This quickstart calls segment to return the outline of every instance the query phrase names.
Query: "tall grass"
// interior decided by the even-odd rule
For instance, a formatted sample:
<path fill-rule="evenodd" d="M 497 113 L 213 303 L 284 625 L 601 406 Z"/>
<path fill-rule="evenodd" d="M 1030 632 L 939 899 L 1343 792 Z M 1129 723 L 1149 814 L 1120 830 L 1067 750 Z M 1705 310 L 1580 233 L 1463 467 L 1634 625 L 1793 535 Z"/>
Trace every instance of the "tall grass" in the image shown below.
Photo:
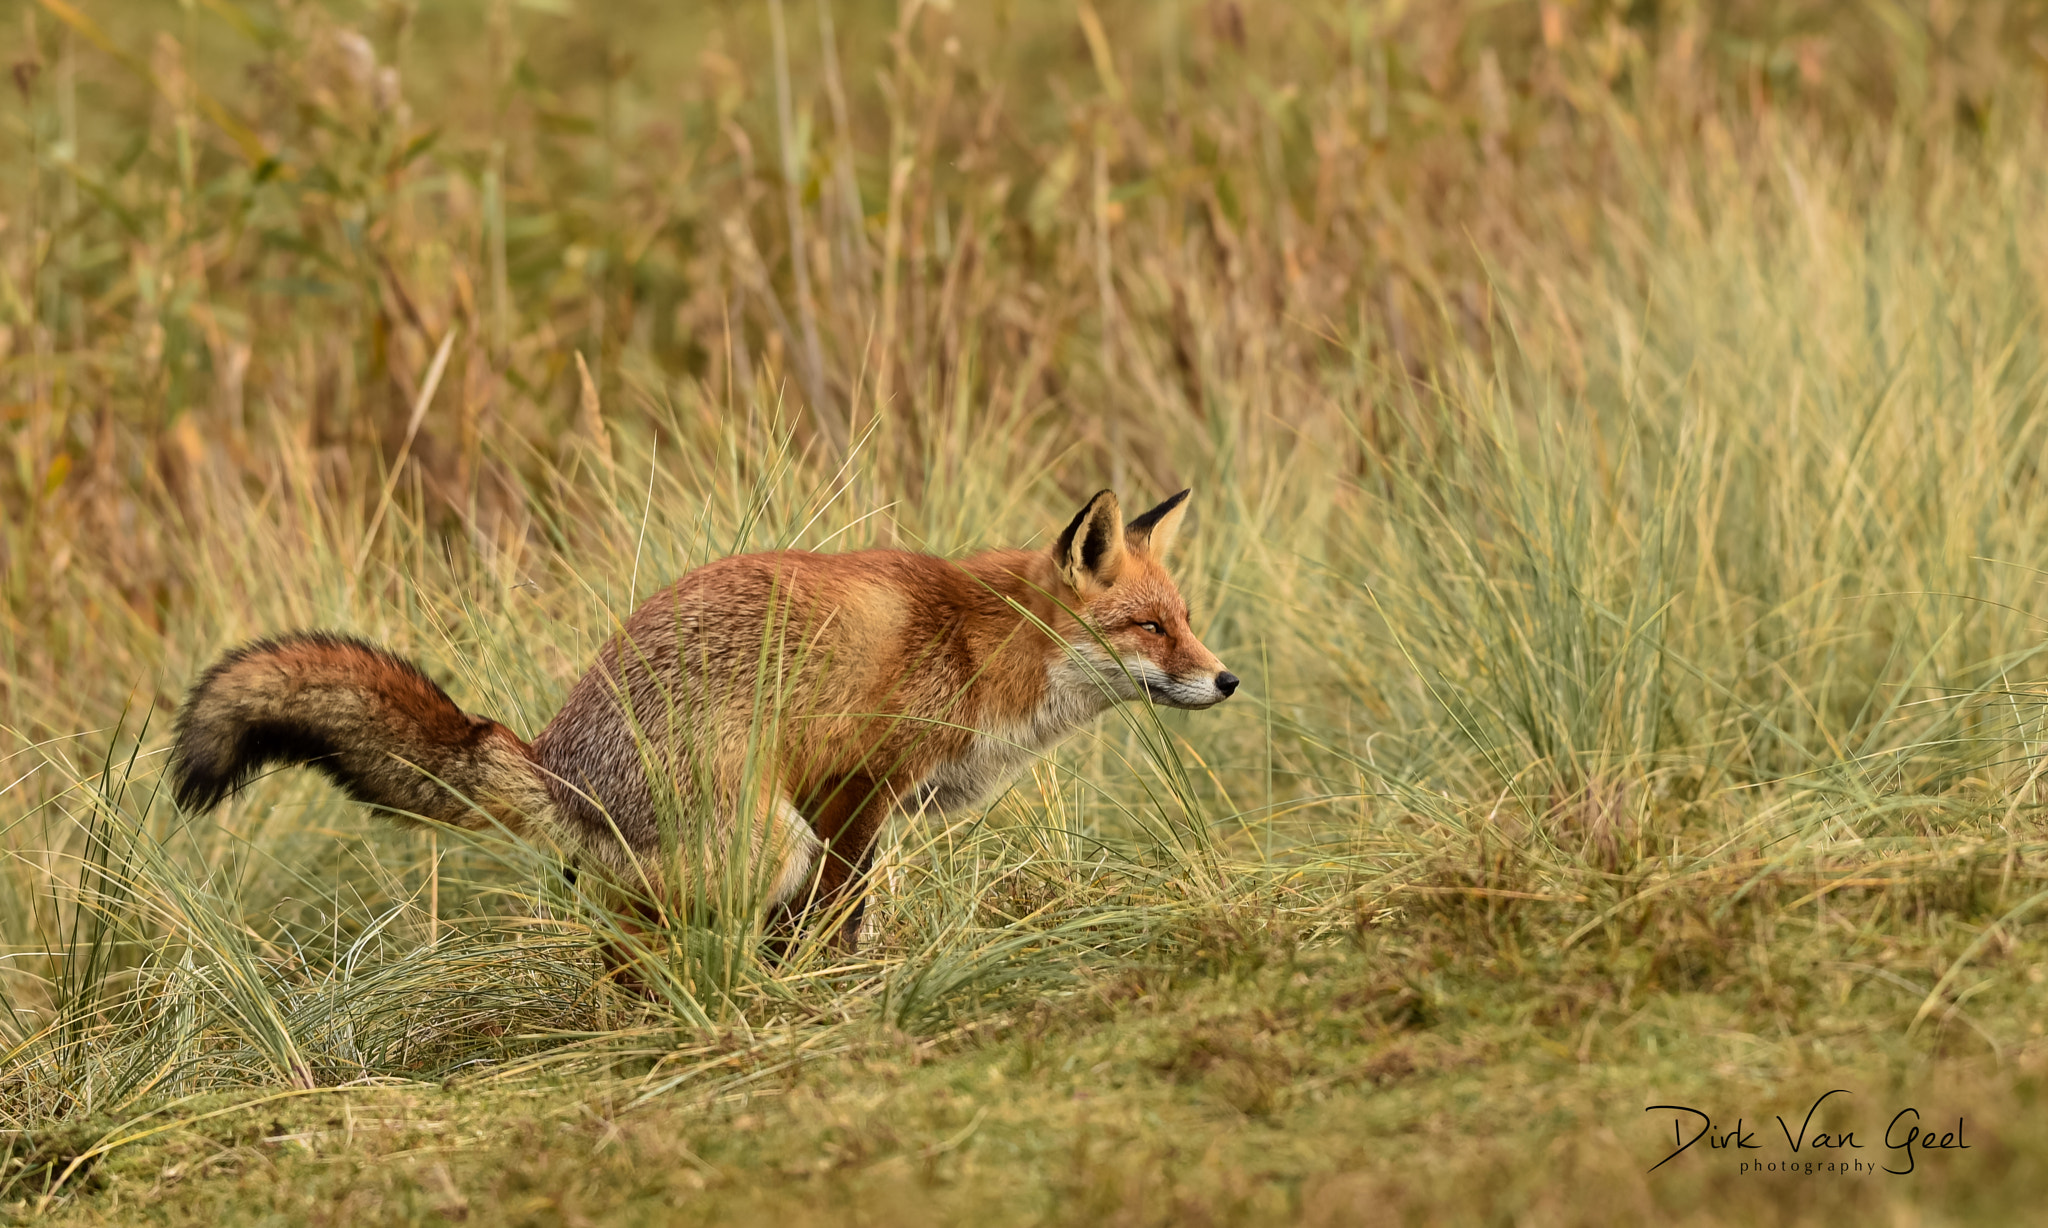
<path fill-rule="evenodd" d="M 646 1096 L 764 1076 L 875 1027 L 952 1037 L 1088 983 L 1318 941 L 1651 953 L 1650 984 L 1767 976 L 1773 935 L 1797 931 L 1867 1009 L 1899 1025 L 1969 1023 L 1975 960 L 2042 897 L 2044 279 L 2048 272 L 2037 6 L 1988 9 L 1390 5 L 902 6 L 897 13 L 800 5 L 611 18 L 500 4 L 438 11 L 206 4 L 184 11 L 45 3 L 13 35 L 6 208 L 0 655 L 0 1115 L 20 1130 L 218 1089 L 525 1074 L 548 1065 L 612 1063 Z M 984 815 L 894 832 L 860 958 L 764 964 L 740 923 L 680 928 L 648 961 L 651 1003 L 606 988 L 594 949 L 613 921 L 575 897 L 544 850 L 387 829 L 302 773 L 262 780 L 212 818 L 181 817 L 158 792 L 168 710 L 210 656 L 243 637 L 302 625 L 344 628 L 420 658 L 463 704 L 533 734 L 628 609 L 689 567 L 743 549 L 887 544 L 946 553 L 1049 537 L 1097 486 L 1137 499 L 1189 485 L 1197 519 L 1175 566 L 1203 637 L 1247 684 L 1213 713 L 1123 712 L 1051 756 Z"/>

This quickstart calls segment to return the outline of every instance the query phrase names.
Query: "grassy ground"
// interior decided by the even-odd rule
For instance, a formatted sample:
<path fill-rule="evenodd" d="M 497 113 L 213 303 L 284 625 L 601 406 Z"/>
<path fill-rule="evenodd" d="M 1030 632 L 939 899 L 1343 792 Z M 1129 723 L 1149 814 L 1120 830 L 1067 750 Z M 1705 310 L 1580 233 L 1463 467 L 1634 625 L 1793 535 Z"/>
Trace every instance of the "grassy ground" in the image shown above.
<path fill-rule="evenodd" d="M 11 27 L 0 228 L 0 977 L 0 1216 L 79 1223 L 490 1222 L 2014 1222 L 2042 1198 L 2043 765 L 2047 233 L 2040 6 L 1158 4 L 827 6 L 41 4 Z M 645 1003 L 596 982 L 605 921 L 566 888 L 548 851 L 389 828 L 302 772 L 272 776 L 204 819 L 157 795 L 169 718 L 184 685 L 226 645 L 296 625 L 351 630 L 421 659 L 463 705 L 534 733 L 625 610 L 689 566 L 744 548 L 894 544 L 948 553 L 1049 537 L 1101 485 L 1134 502 L 1193 485 L 1196 517 L 1177 566 L 1201 635 L 1247 684 L 1212 713 L 1120 712 L 1058 751 L 984 814 L 894 832 L 861 957 L 764 964 L 744 923 L 672 933 Z"/>

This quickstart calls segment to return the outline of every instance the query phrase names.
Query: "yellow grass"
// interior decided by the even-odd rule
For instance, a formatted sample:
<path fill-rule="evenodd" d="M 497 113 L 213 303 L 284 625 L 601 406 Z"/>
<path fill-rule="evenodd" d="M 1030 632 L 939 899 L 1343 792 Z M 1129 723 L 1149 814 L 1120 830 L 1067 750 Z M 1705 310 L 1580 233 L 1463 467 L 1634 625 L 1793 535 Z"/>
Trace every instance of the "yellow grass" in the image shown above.
<path fill-rule="evenodd" d="M 0 1215 L 160 1221 L 849 1221 L 863 1214 L 984 1222 L 1583 1222 L 2004 1221 L 2039 1201 L 2043 681 L 2047 238 L 2041 5 L 958 4 L 730 6 L 39 3 L 10 24 L 0 221 Z M 891 545 L 948 553 L 1050 538 L 1095 488 L 1134 502 L 1196 488 L 1180 575 L 1204 639 L 1247 683 L 1213 713 L 1126 712 L 1064 747 L 982 817 L 895 832 L 860 959 L 763 964 L 745 927 L 675 932 L 659 1000 L 644 1006 L 594 984 L 603 918 L 572 896 L 546 851 L 391 830 L 303 772 L 262 779 L 215 816 L 178 815 L 157 787 L 181 689 L 225 646 L 294 626 L 345 629 L 419 658 L 463 705 L 533 734 L 626 610 L 691 565 L 747 548 Z M 1815 1117 L 1871 1140 L 1899 1105 L 1975 1120 L 1972 1151 L 1927 1153 L 1911 1177 L 1754 1183 L 1704 1145 L 1666 1166 L 1661 1103 L 1791 1119 L 1832 1085 L 1856 1090 Z"/>

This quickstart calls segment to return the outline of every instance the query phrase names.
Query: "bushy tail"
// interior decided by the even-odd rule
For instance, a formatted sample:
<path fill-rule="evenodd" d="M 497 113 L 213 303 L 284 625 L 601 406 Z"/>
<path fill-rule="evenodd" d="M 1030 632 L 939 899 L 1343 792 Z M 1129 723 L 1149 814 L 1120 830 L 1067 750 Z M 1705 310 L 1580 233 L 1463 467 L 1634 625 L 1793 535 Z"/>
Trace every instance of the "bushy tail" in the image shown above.
<path fill-rule="evenodd" d="M 252 643 L 229 652 L 199 679 L 180 710 L 171 761 L 174 797 L 181 809 L 208 810 L 269 764 L 307 765 L 320 769 L 357 800 L 394 812 L 476 829 L 503 825 L 517 833 L 544 819 L 550 804 L 545 780 L 526 742 L 495 721 L 466 714 L 418 667 L 354 638 L 322 633 L 299 633 Z"/>

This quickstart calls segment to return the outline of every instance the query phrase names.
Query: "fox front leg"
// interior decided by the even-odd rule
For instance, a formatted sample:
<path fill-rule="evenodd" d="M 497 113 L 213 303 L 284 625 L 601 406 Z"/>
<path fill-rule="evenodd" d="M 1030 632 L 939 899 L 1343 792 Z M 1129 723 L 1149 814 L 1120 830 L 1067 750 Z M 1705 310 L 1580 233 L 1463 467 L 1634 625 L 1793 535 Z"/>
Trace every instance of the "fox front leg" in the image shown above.
<path fill-rule="evenodd" d="M 835 952 L 852 955 L 858 948 L 866 901 L 865 888 L 880 831 L 894 805 L 896 792 L 864 778 L 845 780 L 820 793 L 809 808 L 819 845 L 810 884 L 777 907 L 769 925 L 768 948 L 775 959 L 787 958 L 802 931 L 817 924 L 835 924 L 828 940 Z"/>

